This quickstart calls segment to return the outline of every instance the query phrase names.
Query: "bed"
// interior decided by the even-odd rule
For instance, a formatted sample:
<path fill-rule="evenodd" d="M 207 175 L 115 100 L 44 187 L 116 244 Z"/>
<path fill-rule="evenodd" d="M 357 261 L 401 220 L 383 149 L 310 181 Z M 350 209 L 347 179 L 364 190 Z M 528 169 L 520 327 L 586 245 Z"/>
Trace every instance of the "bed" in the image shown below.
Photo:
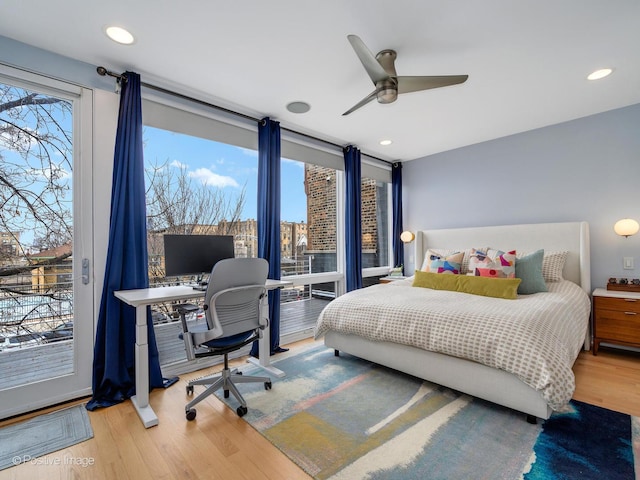
<path fill-rule="evenodd" d="M 550 292 L 519 296 L 513 301 L 449 291 L 441 292 L 412 286 L 413 278 L 369 287 L 340 296 L 328 305 L 319 317 L 315 333 L 316 338 L 324 337 L 325 345 L 339 352 L 345 352 L 453 389 L 526 413 L 529 421 L 550 416 L 553 410 L 560 410 L 571 397 L 575 384 L 571 368 L 580 350 L 590 348 L 590 271 L 589 228 L 586 222 L 554 223 L 429 230 L 416 232 L 414 264 L 420 269 L 426 249 L 455 251 L 489 247 L 525 253 L 544 249 L 546 255 L 555 252 L 566 252 L 561 272 L 563 280 L 547 284 Z M 525 306 L 525 320 L 514 316 L 520 305 Z M 448 311 L 455 311 L 463 320 L 447 319 Z M 458 339 L 465 339 L 473 348 L 462 348 Z M 509 349 L 516 357 L 516 361 L 504 352 Z M 543 338 L 538 338 L 538 330 L 544 331 Z M 466 328 L 479 330 L 460 330 L 462 322 Z"/>

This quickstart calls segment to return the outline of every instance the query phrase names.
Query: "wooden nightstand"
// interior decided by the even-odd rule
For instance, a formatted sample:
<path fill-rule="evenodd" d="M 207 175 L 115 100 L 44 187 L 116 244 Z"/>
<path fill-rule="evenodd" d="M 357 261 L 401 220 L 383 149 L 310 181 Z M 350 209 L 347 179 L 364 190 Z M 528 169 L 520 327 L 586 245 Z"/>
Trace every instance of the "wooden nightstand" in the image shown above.
<path fill-rule="evenodd" d="M 636 347 L 640 347 L 640 293 L 608 290 L 599 288 L 593 291 L 593 323 L 594 335 L 593 354 L 597 355 L 600 342 Z"/>
<path fill-rule="evenodd" d="M 380 284 L 388 283 L 399 280 L 403 280 L 407 278 L 409 278 L 405 276 L 385 276 L 387 277 L 382 277 L 378 280 Z"/>

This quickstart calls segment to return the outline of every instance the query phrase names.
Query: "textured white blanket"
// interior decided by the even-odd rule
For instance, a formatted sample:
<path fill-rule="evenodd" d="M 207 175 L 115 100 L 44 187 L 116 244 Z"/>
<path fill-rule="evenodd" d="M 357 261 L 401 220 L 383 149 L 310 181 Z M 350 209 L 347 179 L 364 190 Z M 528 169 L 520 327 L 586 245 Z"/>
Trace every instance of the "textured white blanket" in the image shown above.
<path fill-rule="evenodd" d="M 539 391 L 552 409 L 559 411 L 571 398 L 576 386 L 572 366 L 583 344 L 590 315 L 590 301 L 584 291 L 574 283 L 567 281 L 548 283 L 549 292 L 518 296 L 517 300 L 506 300 L 462 293 L 411 287 L 411 279 L 369 287 L 351 292 L 332 301 L 319 316 L 315 334 L 317 339 L 330 330 L 362 336 L 370 340 L 394 342 L 471 360 L 515 374 L 529 386 Z"/>

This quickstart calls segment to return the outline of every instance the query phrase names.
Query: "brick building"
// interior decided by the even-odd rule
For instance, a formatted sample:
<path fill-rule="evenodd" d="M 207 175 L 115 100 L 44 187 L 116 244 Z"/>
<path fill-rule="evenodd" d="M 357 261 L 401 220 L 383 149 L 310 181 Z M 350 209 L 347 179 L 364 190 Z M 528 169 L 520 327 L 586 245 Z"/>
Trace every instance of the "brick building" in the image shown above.
<path fill-rule="evenodd" d="M 305 164 L 305 192 L 307 196 L 308 243 L 307 252 L 312 258 L 312 272 L 336 271 L 336 232 L 337 228 L 335 170 L 315 165 Z M 380 202 L 387 202 L 387 186 L 379 183 L 372 179 L 363 179 L 361 194 L 362 248 L 362 259 L 364 268 L 388 264 L 386 257 L 388 250 L 386 236 L 379 233 L 388 230 L 387 215 L 381 215 L 377 207 Z"/>

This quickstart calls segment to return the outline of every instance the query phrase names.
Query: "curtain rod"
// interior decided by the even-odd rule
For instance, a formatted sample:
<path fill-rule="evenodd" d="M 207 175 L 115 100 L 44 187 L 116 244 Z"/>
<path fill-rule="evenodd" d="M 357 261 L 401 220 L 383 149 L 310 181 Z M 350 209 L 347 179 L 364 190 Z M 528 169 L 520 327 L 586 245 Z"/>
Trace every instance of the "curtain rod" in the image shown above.
<path fill-rule="evenodd" d="M 185 100 L 192 102 L 246 119 L 257 122 L 262 120 L 233 110 L 232 110 L 192 97 L 141 81 L 141 85 L 147 88 Z M 323 139 L 281 126 L 281 130 L 308 138 L 337 148 L 341 150 L 345 147 Z M 96 70 L 99 75 L 104 76 L 110 76 L 116 78 L 118 82 L 126 82 L 126 77 L 122 74 L 115 73 L 104 68 L 106 67 L 98 66 Z M 365 153 L 362 154 L 368 157 L 389 165 L 394 165 L 395 162 L 388 161 Z"/>

